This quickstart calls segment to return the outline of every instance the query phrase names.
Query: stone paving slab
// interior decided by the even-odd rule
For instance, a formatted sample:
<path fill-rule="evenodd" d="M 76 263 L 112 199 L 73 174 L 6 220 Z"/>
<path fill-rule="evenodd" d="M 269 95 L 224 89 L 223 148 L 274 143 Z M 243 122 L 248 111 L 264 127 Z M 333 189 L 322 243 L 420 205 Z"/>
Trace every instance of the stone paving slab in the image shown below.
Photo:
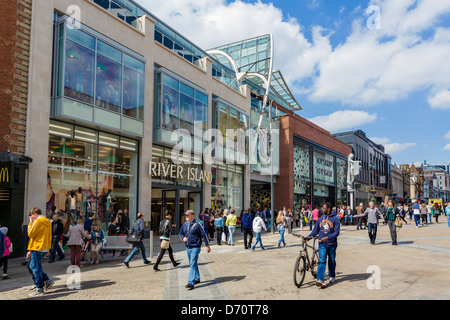
<path fill-rule="evenodd" d="M 369 245 L 367 230 L 356 230 L 355 226 L 342 226 L 337 253 L 337 282 L 324 289 L 318 289 L 311 274 L 306 274 L 304 285 L 298 289 L 293 282 L 293 267 L 300 248 L 299 239 L 289 234 L 284 235 L 288 246 L 277 248 L 279 233 L 263 233 L 262 238 L 266 251 L 257 248 L 255 252 L 243 249 L 243 241 L 239 229 L 235 232 L 236 246 L 219 246 L 213 241 L 210 255 L 203 247 L 199 259 L 201 282 L 192 290 L 185 289 L 189 270 L 184 244 L 174 238 L 173 246 L 175 258 L 182 264 L 174 268 L 167 255 L 162 259 L 159 272 L 155 272 L 152 267 L 156 259 L 159 241 L 155 241 L 154 256 L 150 265 L 144 265 L 138 255 L 130 263 L 131 269 L 126 269 L 122 264 L 124 257 L 112 258 L 110 254 L 97 265 L 87 265 L 81 269 L 81 290 L 67 288 L 67 281 L 74 274 L 67 274 L 68 259 L 50 264 L 43 262 L 43 268 L 57 283 L 40 299 L 53 300 L 238 300 L 324 300 L 446 299 L 450 299 L 450 274 L 444 271 L 450 264 L 450 230 L 446 222 L 416 228 L 411 224 L 405 225 L 399 232 L 398 246 L 391 246 L 388 226 L 379 225 L 376 245 Z M 12 259 L 9 263 L 9 280 L 0 280 L 0 300 L 12 300 L 29 299 L 31 277 L 25 266 L 20 265 L 23 259 Z M 376 284 L 372 276 L 373 267 L 380 272 L 380 289 L 369 289 Z M 309 234 L 309 230 L 301 231 L 293 230 L 305 235 Z"/>

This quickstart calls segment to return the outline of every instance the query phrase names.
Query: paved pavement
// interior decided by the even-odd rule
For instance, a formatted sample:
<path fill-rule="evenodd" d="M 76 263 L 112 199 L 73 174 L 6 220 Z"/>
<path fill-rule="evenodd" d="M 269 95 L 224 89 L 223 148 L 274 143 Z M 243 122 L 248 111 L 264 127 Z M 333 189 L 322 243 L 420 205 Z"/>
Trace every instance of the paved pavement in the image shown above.
<path fill-rule="evenodd" d="M 263 233 L 262 239 L 266 250 L 257 248 L 255 252 L 243 249 L 243 238 L 238 229 L 235 234 L 236 246 L 217 245 L 213 240 L 211 253 L 207 254 L 204 247 L 199 259 L 201 282 L 192 290 L 185 289 L 189 271 L 187 257 L 183 244 L 175 240 L 173 244 L 175 257 L 181 264 L 174 269 L 166 253 L 160 266 L 161 271 L 155 272 L 152 267 L 158 253 L 157 249 L 150 265 L 144 265 L 139 255 L 130 262 L 131 269 L 126 269 L 122 264 L 124 257 L 113 257 L 109 254 L 96 265 L 87 265 L 81 268 L 80 279 L 81 289 L 73 289 L 74 274 L 66 273 L 70 263 L 69 258 L 50 264 L 43 262 L 43 269 L 57 282 L 41 299 L 62 300 L 269 300 L 325 300 L 450 299 L 450 274 L 446 271 L 450 263 L 450 230 L 446 221 L 417 228 L 408 222 L 399 232 L 398 246 L 391 245 L 388 227 L 383 225 L 379 226 L 376 245 L 370 245 L 366 230 L 356 230 L 355 226 L 342 226 L 337 253 L 337 281 L 323 289 L 318 289 L 311 274 L 307 274 L 303 286 L 299 289 L 293 284 L 293 267 L 300 247 L 298 238 L 290 234 L 285 235 L 287 247 L 277 248 L 278 234 Z M 12 259 L 9 263 L 9 280 L 0 280 L 0 300 L 33 299 L 28 296 L 32 282 L 26 267 L 21 265 L 22 259 Z M 293 230 L 306 236 L 310 231 Z M 70 252 L 66 252 L 66 257 L 70 257 Z M 160 242 L 156 240 L 155 249 Z"/>

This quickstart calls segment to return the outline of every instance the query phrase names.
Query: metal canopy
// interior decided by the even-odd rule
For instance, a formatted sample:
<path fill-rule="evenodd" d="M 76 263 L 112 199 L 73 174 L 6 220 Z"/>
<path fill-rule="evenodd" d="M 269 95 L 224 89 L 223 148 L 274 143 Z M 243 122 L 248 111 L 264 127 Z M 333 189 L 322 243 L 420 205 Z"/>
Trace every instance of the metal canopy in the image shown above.
<path fill-rule="evenodd" d="M 294 111 L 303 110 L 291 92 L 280 70 L 272 71 L 273 55 L 273 46 L 272 35 L 269 34 L 229 44 L 208 50 L 207 53 L 212 56 L 224 65 L 235 71 L 237 80 L 241 80 L 245 77 L 258 84 L 265 86 L 265 82 L 270 82 L 270 90 L 288 106 Z"/>

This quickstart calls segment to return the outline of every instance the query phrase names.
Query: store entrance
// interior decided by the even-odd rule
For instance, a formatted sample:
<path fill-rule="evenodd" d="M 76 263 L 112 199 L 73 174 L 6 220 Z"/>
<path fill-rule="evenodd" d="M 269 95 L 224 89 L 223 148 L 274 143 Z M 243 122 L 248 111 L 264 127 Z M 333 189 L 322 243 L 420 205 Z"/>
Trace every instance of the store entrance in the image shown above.
<path fill-rule="evenodd" d="M 159 236 L 159 228 L 160 222 L 164 219 L 166 210 L 171 211 L 172 213 L 172 221 L 175 226 L 173 230 L 173 234 L 178 234 L 181 226 L 185 221 L 185 217 L 184 213 L 189 209 L 193 210 L 197 219 L 198 219 L 198 215 L 201 209 L 201 191 L 192 191 L 181 189 L 152 188 L 151 215 L 152 215 L 151 226 L 154 235 Z"/>

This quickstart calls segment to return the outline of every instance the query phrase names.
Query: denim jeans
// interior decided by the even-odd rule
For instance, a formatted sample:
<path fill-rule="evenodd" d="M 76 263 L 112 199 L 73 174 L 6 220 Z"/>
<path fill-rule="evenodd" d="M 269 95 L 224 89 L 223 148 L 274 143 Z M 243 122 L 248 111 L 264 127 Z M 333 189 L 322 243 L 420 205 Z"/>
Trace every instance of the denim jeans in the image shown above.
<path fill-rule="evenodd" d="M 280 234 L 280 238 L 278 244 L 278 246 L 280 246 L 282 242 L 285 245 L 284 235 L 285 231 L 285 227 L 279 227 L 278 230 Z"/>
<path fill-rule="evenodd" d="M 450 215 L 447 215 L 448 225 L 450 228 Z"/>
<path fill-rule="evenodd" d="M 229 236 L 228 240 L 228 244 L 234 244 L 233 239 L 233 235 L 235 231 L 236 227 L 236 226 L 231 225 L 228 227 L 229 233 L 228 231 Z"/>
<path fill-rule="evenodd" d="M 252 249 L 255 249 L 257 244 L 259 243 L 260 244 L 260 248 L 263 249 L 264 249 L 261 238 L 261 232 L 255 232 L 256 238 L 256 240 L 253 246 L 252 245 Z"/>
<path fill-rule="evenodd" d="M 31 251 L 30 266 L 30 268 L 33 274 L 35 282 L 36 287 L 39 288 L 44 288 L 44 281 L 50 280 L 49 279 L 49 278 L 42 268 L 42 262 L 43 258 L 46 254 L 46 252 L 43 252 Z"/>
<path fill-rule="evenodd" d="M 376 223 L 368 223 L 368 232 L 370 240 L 371 243 L 374 244 L 376 239 L 377 230 L 378 224 Z"/>
<path fill-rule="evenodd" d="M 55 260 L 56 252 L 57 252 L 59 257 L 62 258 L 64 257 L 64 253 L 61 249 L 59 245 L 59 240 L 61 240 L 57 237 L 53 237 L 52 239 L 52 243 L 50 253 L 50 257 L 49 261 L 53 261 Z"/>
<path fill-rule="evenodd" d="M 188 283 L 192 285 L 194 285 L 196 281 L 200 281 L 200 276 L 198 266 L 198 259 L 201 249 L 200 247 L 195 247 L 191 248 L 187 248 L 187 252 L 190 268 L 189 276 L 188 279 Z"/>
<path fill-rule="evenodd" d="M 414 218 L 416 226 L 419 226 L 420 224 L 420 214 L 414 214 Z"/>
<path fill-rule="evenodd" d="M 123 261 L 127 263 L 134 257 L 134 256 L 140 249 L 141 251 L 141 255 L 144 263 L 147 262 L 146 253 L 145 245 L 142 243 L 140 244 L 135 246 L 133 250 L 129 256 Z"/>
<path fill-rule="evenodd" d="M 329 277 L 335 277 L 336 263 L 336 252 L 337 246 L 330 246 L 320 243 L 318 249 L 319 255 L 319 262 L 317 272 L 317 280 L 324 281 L 327 259 L 328 257 L 328 267 Z"/>
<path fill-rule="evenodd" d="M 345 218 L 345 223 L 347 223 L 347 218 L 350 217 L 350 221 L 352 224 L 353 220 L 353 215 L 346 215 Z"/>

